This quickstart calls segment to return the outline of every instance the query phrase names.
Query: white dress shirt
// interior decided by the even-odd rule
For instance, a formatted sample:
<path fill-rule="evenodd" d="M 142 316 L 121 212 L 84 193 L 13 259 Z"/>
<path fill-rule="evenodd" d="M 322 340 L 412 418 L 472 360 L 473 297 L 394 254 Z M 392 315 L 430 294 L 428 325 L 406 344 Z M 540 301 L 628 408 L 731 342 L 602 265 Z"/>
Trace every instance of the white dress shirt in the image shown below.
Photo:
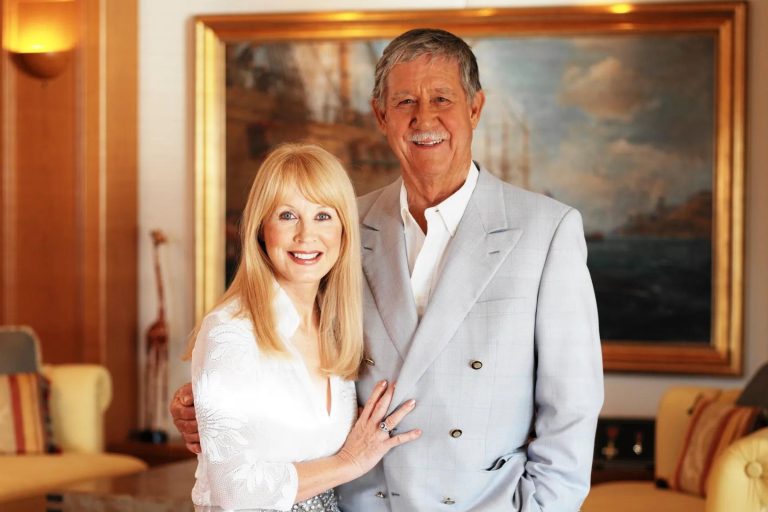
<path fill-rule="evenodd" d="M 400 208 L 403 222 L 407 257 L 411 279 L 411 285 L 419 319 L 423 315 L 442 268 L 443 257 L 448 244 L 455 233 L 477 183 L 479 172 L 474 163 L 471 163 L 465 182 L 456 192 L 437 205 L 426 209 L 425 216 L 427 223 L 427 231 L 426 236 L 408 209 L 407 193 L 404 183 L 400 188 Z"/>
<path fill-rule="evenodd" d="M 331 413 L 327 412 L 326 391 L 312 384 L 305 363 L 290 340 L 299 325 L 299 315 L 286 293 L 278 285 L 273 307 L 279 335 L 291 354 L 285 358 L 263 355 L 257 346 L 250 320 L 234 317 L 238 304 L 233 301 L 214 310 L 204 320 L 193 351 L 191 369 L 193 390 L 202 451 L 199 455 L 192 497 L 196 510 L 290 510 L 297 495 L 298 479 L 294 462 L 316 459 L 334 454 L 341 448 L 357 414 L 357 404 L 354 382 L 334 376 L 330 377 L 331 395 Z"/>

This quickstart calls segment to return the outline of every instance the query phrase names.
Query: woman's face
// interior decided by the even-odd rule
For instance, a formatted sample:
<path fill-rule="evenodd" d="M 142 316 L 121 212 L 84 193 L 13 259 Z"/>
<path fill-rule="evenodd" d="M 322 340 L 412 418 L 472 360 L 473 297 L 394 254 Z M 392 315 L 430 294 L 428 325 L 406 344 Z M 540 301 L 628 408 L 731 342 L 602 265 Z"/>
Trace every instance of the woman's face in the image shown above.
<path fill-rule="evenodd" d="M 318 287 L 321 279 L 328 273 L 339 258 L 342 236 L 342 225 L 335 208 L 310 202 L 295 186 L 291 186 L 284 193 L 273 212 L 266 217 L 263 223 L 262 235 L 268 256 L 273 266 L 276 278 L 283 288 L 293 288 L 311 286 Z"/>

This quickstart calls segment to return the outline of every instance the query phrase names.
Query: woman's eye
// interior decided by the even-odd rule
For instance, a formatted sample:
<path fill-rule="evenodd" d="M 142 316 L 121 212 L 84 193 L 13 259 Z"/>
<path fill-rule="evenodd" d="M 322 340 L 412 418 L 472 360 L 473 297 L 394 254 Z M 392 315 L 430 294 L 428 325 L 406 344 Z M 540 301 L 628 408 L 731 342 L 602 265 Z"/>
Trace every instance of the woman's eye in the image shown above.
<path fill-rule="evenodd" d="M 400 105 L 409 105 L 414 103 L 414 100 L 410 99 L 403 99 L 397 104 Z"/>
<path fill-rule="evenodd" d="M 322 212 L 317 215 L 317 220 L 325 221 L 326 220 L 331 220 L 331 215 L 325 212 Z"/>
<path fill-rule="evenodd" d="M 287 211 L 279 213 L 278 218 L 282 220 L 292 220 L 296 218 L 293 214 L 292 212 Z"/>

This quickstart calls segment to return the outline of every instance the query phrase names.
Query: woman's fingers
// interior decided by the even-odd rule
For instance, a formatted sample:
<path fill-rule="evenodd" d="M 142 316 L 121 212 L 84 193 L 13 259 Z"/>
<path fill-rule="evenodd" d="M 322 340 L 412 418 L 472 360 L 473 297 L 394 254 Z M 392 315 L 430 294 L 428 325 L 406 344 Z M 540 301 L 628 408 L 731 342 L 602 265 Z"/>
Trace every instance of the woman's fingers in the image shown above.
<path fill-rule="evenodd" d="M 385 420 L 388 427 L 391 430 L 395 429 L 406 415 L 411 412 L 414 408 L 416 404 L 415 400 L 410 399 L 398 407 L 394 412 L 387 416 Z"/>
<path fill-rule="evenodd" d="M 394 393 L 396 387 L 395 383 L 389 384 L 385 381 L 380 381 L 373 389 L 359 415 L 359 420 L 368 422 L 369 428 L 374 428 L 386 432 L 393 438 L 399 437 L 391 434 L 396 428 L 406 415 L 414 409 L 415 405 L 415 400 L 411 399 L 405 402 L 389 415 L 385 415 L 389 409 Z M 400 438 L 399 444 L 412 440 L 421 435 L 420 433 L 414 437 Z M 383 420 L 388 430 L 381 429 L 380 425 Z"/>
<path fill-rule="evenodd" d="M 388 384 L 383 380 L 375 386 L 361 411 L 358 419 L 355 423 L 339 453 L 340 459 L 349 464 L 362 474 L 371 469 L 388 451 L 396 446 L 418 439 L 422 435 L 422 431 L 417 429 L 402 433 L 394 434 L 394 430 L 407 414 L 415 408 L 415 400 L 409 400 L 402 404 L 390 416 L 385 416 L 391 404 L 394 392 L 395 384 Z M 381 422 L 385 422 L 386 429 L 381 428 Z"/>
<path fill-rule="evenodd" d="M 366 401 L 362 410 L 359 415 L 359 419 L 365 421 L 369 421 L 376 405 L 379 399 L 386 390 L 388 384 L 386 380 L 382 380 L 375 385 L 370 395 Z"/>
<path fill-rule="evenodd" d="M 419 429 L 415 429 L 399 434 L 395 435 L 389 438 L 385 443 L 387 450 L 391 449 L 402 444 L 418 439 L 422 435 L 422 431 Z"/>
<path fill-rule="evenodd" d="M 378 426 L 382 420 L 383 421 L 391 403 L 396 385 L 393 381 L 381 395 L 375 404 L 371 414 L 371 421 L 375 422 Z M 392 429 L 393 425 L 387 422 L 388 429 Z"/>

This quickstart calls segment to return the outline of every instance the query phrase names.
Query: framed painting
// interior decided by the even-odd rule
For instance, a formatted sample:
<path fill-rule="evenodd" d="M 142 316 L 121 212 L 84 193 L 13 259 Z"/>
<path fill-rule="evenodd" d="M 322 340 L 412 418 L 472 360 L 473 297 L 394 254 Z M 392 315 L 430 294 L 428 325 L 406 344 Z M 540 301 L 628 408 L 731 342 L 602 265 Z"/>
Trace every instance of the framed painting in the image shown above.
<path fill-rule="evenodd" d="M 597 295 L 606 370 L 734 375 L 741 373 L 744 209 L 745 43 L 746 5 L 742 2 L 698 3 L 391 12 L 353 12 L 208 16 L 195 18 L 195 117 L 197 312 L 199 316 L 217 299 L 235 270 L 239 256 L 238 223 L 253 176 L 268 150 L 282 142 L 303 140 L 321 144 L 342 159 L 360 195 L 395 180 L 399 165 L 375 124 L 369 103 L 375 64 L 387 42 L 405 30 L 420 26 L 441 27 L 465 38 L 477 56 L 487 102 L 473 140 L 473 158 L 507 182 L 551 196 L 581 210 L 589 251 L 588 263 Z"/>

